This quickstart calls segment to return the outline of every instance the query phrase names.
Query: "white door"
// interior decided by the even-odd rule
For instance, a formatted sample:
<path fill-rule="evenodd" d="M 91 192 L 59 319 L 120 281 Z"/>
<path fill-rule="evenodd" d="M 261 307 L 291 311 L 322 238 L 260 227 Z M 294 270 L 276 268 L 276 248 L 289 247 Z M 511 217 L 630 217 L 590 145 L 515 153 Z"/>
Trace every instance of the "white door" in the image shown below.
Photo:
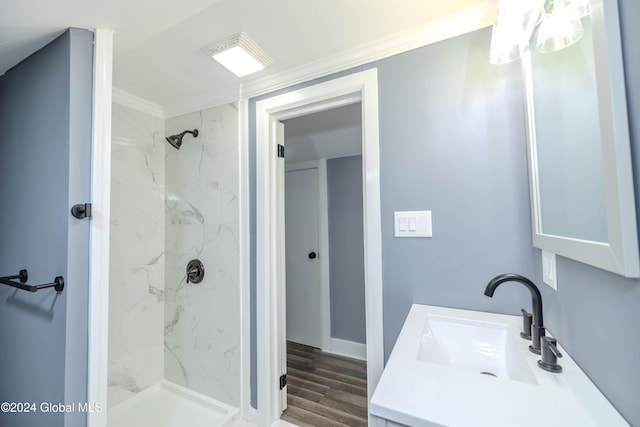
<path fill-rule="evenodd" d="M 319 175 L 317 167 L 307 169 L 287 171 L 285 179 L 286 257 L 286 318 L 287 340 L 318 348 L 322 348 L 321 317 L 321 298 L 319 257 L 323 255 L 318 253 L 319 243 Z"/>
<path fill-rule="evenodd" d="M 279 286 L 278 294 L 279 298 L 276 309 L 277 317 L 279 324 L 276 333 L 277 339 L 280 344 L 279 352 L 280 356 L 277 362 L 278 366 L 274 385 L 279 386 L 280 392 L 278 408 L 281 414 L 287 407 L 287 403 L 288 387 L 285 382 L 287 371 L 286 314 L 283 310 L 286 305 L 286 250 L 281 243 L 277 248 L 277 266 L 276 270 L 277 274 L 277 282 Z M 276 206 L 277 212 L 283 212 L 285 209 L 285 193 L 284 189 L 285 185 L 284 148 L 285 144 L 284 137 L 284 124 L 272 118 L 271 122 L 272 130 L 271 128 L 272 135 L 276 135 L 277 145 L 277 154 L 275 171 L 276 173 Z M 277 225 L 277 239 L 281 242 L 285 241 L 285 216 L 279 214 L 276 219 Z"/>

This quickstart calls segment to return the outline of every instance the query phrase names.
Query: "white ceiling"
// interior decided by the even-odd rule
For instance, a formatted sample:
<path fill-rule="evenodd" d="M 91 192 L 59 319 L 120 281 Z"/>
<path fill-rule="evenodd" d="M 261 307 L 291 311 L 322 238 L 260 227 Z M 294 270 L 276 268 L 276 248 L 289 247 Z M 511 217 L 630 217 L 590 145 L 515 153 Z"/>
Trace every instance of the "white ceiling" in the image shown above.
<path fill-rule="evenodd" d="M 69 27 L 91 28 L 109 28 L 115 30 L 114 45 L 114 86 L 127 92 L 163 106 L 169 106 L 228 89 L 250 81 L 284 72 L 325 58 L 329 58 L 413 29 L 435 25 L 450 17 L 468 12 L 495 8 L 498 0 L 226 0 L 0 0 L 0 75 Z M 274 59 L 274 63 L 259 73 L 242 78 L 236 77 L 212 60 L 204 51 L 205 47 L 241 31 L 246 32 Z"/>
<path fill-rule="evenodd" d="M 351 156 L 362 154 L 362 117 L 361 113 L 362 103 L 356 103 L 283 121 L 285 128 L 286 162 L 291 163 Z"/>
<path fill-rule="evenodd" d="M 173 27 L 215 4 L 217 0 L 37 0 L 0 0 L 0 75 L 30 54 L 43 46 L 69 27 L 90 28 L 110 28 L 118 34 L 115 49 L 118 55 L 135 48 L 152 39 L 168 29 Z"/>

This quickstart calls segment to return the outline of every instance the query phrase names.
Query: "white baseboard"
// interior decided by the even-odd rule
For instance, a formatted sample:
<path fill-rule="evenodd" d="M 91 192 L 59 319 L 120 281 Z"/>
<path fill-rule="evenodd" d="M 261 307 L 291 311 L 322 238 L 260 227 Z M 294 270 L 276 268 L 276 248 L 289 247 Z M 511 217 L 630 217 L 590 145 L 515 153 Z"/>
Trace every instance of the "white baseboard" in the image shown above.
<path fill-rule="evenodd" d="M 329 345 L 329 349 L 322 349 L 326 352 L 349 357 L 358 359 L 363 360 L 367 360 L 367 349 L 366 344 L 358 343 L 341 339 L 335 338 L 330 338 Z"/>

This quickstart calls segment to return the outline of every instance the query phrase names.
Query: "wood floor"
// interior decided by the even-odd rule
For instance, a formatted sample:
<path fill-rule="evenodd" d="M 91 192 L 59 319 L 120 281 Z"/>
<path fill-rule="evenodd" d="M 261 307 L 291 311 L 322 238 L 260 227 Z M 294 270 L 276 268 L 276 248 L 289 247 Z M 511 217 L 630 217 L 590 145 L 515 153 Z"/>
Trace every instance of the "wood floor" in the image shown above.
<path fill-rule="evenodd" d="M 287 342 L 287 365 L 288 407 L 281 419 L 302 427 L 322 427 L 367 426 L 367 399 L 366 362 L 355 359 L 325 353 L 320 350 L 295 343 Z"/>

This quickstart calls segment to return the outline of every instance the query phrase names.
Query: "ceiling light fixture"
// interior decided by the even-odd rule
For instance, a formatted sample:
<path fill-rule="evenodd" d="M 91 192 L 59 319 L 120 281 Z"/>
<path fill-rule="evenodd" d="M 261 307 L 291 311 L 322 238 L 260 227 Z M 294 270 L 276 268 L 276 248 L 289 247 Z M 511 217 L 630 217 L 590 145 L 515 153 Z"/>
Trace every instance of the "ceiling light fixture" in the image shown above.
<path fill-rule="evenodd" d="M 241 32 L 208 48 L 208 52 L 214 59 L 239 77 L 245 76 L 263 69 L 274 61 L 246 34 Z"/>
<path fill-rule="evenodd" d="M 501 64 L 513 61 L 519 58 L 521 53 L 529 50 L 531 43 L 535 45 L 538 51 L 544 53 L 552 52 L 565 48 L 578 41 L 584 33 L 580 19 L 590 14 L 590 5 L 589 0 L 502 0 L 493 29 L 490 51 L 490 62 L 494 64 Z"/>
<path fill-rule="evenodd" d="M 517 60 L 520 56 L 522 48 L 528 48 L 527 36 L 529 27 L 535 24 L 539 16 L 539 10 L 530 8 L 530 3 L 522 0 L 503 0 L 500 5 L 497 16 L 496 21 L 493 26 L 490 50 L 490 62 L 494 64 L 501 64 L 511 62 Z"/>

